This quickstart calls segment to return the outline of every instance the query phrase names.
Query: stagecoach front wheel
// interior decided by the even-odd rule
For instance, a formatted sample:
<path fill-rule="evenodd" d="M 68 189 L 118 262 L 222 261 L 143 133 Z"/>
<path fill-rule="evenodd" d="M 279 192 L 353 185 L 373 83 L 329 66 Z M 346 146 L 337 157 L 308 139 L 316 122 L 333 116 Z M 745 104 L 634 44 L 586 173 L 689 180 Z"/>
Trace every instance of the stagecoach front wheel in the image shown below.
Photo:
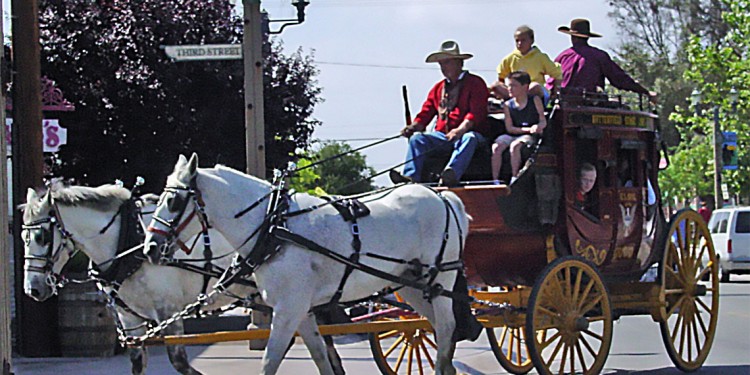
<path fill-rule="evenodd" d="M 503 368 L 510 373 L 519 375 L 528 373 L 533 368 L 533 364 L 528 354 L 524 327 L 520 326 L 503 326 L 505 327 L 487 328 L 486 331 L 491 349 L 496 358 Z"/>
<path fill-rule="evenodd" d="M 613 321 L 609 296 L 607 289 L 594 265 L 581 257 L 567 256 L 557 259 L 549 264 L 538 278 L 530 296 L 529 305 L 526 317 L 526 333 L 528 350 L 536 370 L 541 374 L 557 374 L 570 373 L 599 374 L 603 368 L 611 346 Z"/>
<path fill-rule="evenodd" d="M 420 329 L 405 329 L 370 334 L 369 338 L 371 350 L 377 366 L 384 375 L 408 374 L 432 374 L 434 367 L 434 359 L 437 353 L 437 347 L 432 330 Z"/>
<path fill-rule="evenodd" d="M 660 274 L 662 303 L 660 310 L 660 323 L 661 334 L 670 359 L 680 370 L 689 372 L 699 369 L 706 360 L 714 338 L 717 324 L 719 300 L 719 264 L 708 228 L 699 214 L 691 210 L 681 210 L 671 220 L 663 250 L 663 259 L 659 269 Z M 702 282 L 706 275 L 710 275 L 707 282 Z"/>

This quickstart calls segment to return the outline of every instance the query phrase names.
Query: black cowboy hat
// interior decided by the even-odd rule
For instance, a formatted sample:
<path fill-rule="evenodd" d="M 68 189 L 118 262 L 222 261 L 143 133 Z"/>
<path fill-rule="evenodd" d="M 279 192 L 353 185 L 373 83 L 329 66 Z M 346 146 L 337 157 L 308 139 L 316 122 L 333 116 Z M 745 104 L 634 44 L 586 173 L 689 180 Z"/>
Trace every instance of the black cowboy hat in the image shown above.
<path fill-rule="evenodd" d="M 601 37 L 601 35 L 590 31 L 590 23 L 588 19 L 573 19 L 570 24 L 570 27 L 564 26 L 559 26 L 558 31 L 571 35 L 584 38 L 595 37 Z"/>

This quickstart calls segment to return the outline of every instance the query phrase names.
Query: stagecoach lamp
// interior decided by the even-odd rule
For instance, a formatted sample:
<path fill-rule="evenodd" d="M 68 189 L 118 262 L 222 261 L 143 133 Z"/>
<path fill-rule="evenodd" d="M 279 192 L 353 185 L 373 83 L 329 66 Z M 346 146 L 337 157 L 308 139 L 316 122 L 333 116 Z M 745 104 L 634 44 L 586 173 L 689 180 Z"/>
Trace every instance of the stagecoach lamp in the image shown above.
<path fill-rule="evenodd" d="M 699 105 L 702 99 L 702 93 L 698 89 L 694 89 L 691 94 L 690 97 L 691 103 L 695 108 L 695 106 Z"/>

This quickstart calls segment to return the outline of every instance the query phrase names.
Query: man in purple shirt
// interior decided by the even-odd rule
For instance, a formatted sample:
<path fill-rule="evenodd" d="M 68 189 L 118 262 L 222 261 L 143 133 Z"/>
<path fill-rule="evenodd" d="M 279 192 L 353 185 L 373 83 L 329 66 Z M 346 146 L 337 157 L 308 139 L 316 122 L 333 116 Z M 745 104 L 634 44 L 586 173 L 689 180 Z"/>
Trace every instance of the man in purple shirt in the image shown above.
<path fill-rule="evenodd" d="M 554 62 L 561 64 L 562 78 L 561 88 L 572 87 L 583 89 L 587 91 L 596 92 L 598 88 L 604 89 L 606 77 L 613 86 L 618 88 L 631 91 L 648 96 L 651 102 L 656 103 L 657 94 L 646 89 L 632 78 L 618 65 L 612 60 L 608 53 L 588 44 L 588 38 L 602 37 L 590 31 L 590 22 L 585 19 L 574 19 L 569 26 L 559 26 L 558 31 L 571 35 L 572 47 L 559 54 Z"/>

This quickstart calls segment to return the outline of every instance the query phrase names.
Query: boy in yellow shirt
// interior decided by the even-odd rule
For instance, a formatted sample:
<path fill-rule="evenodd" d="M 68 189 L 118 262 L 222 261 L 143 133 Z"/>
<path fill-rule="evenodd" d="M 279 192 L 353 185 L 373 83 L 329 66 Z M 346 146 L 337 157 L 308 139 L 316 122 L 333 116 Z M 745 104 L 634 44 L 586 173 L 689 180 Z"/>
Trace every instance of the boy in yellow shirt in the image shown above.
<path fill-rule="evenodd" d="M 554 86 L 557 88 L 562 77 L 562 73 L 559 65 L 555 64 L 548 56 L 533 45 L 534 41 L 534 31 L 526 25 L 517 28 L 514 35 L 516 49 L 504 58 L 497 68 L 498 76 L 498 80 L 490 86 L 491 93 L 495 98 L 506 100 L 510 97 L 508 89 L 504 82 L 505 78 L 512 72 L 517 71 L 526 71 L 530 76 L 532 81 L 529 87 L 529 95 L 533 95 L 538 96 L 543 99 L 544 106 L 549 101 L 550 93 L 544 86 L 548 75 L 555 80 Z"/>

